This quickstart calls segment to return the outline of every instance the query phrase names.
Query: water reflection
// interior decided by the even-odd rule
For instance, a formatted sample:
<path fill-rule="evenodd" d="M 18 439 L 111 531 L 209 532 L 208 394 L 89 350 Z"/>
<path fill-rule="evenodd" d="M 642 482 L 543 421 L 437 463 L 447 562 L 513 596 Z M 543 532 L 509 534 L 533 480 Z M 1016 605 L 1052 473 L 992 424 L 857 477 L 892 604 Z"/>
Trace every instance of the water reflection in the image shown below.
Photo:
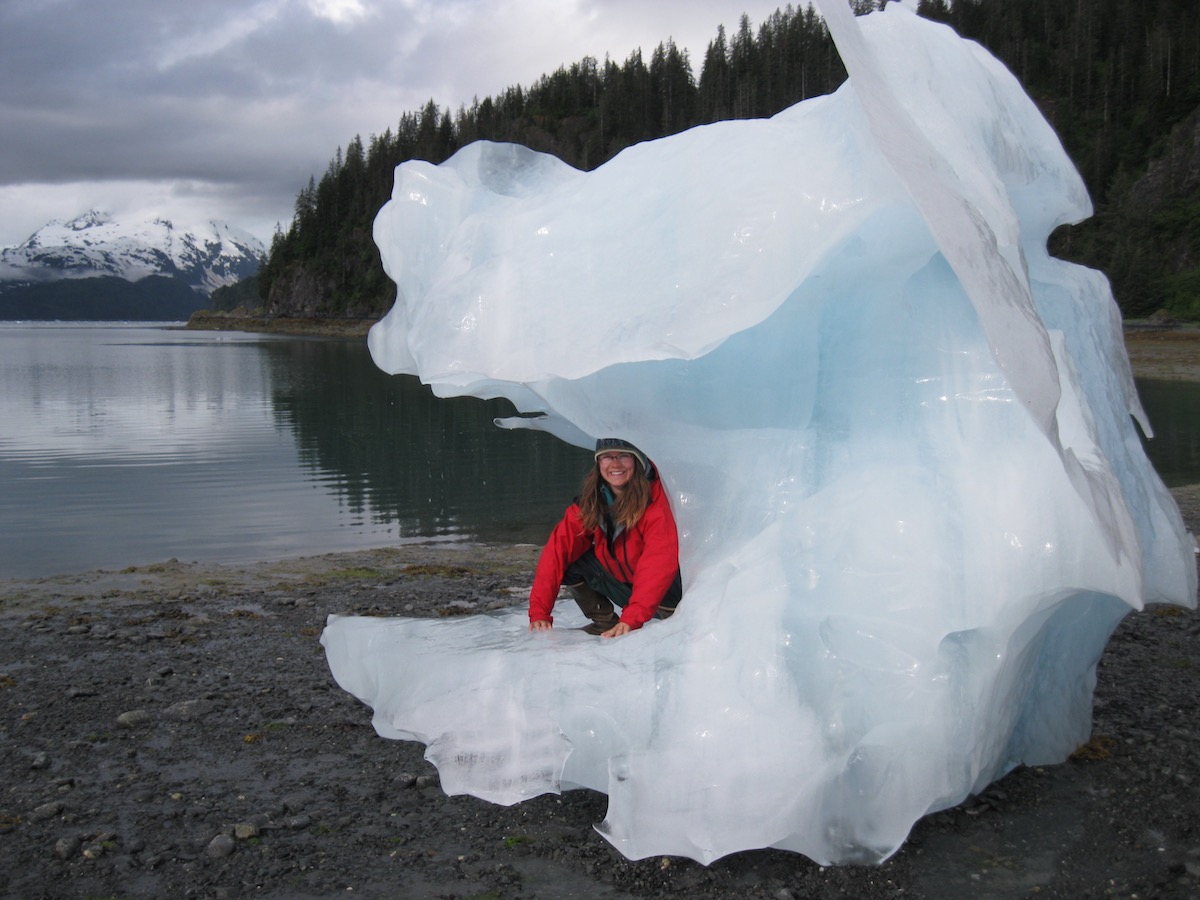
<path fill-rule="evenodd" d="M 185 331 L 158 326 L 3 324 L 0 332 L 0 576 L 24 577 L 152 562 L 165 559 L 245 561 L 436 538 L 540 542 L 573 494 L 591 456 L 544 434 L 496 430 L 492 418 L 513 413 L 506 400 L 437 399 L 414 378 L 388 376 L 374 366 L 363 342 Z M 1139 389 L 1158 436 L 1147 445 L 1151 458 L 1170 486 L 1200 481 L 1200 384 L 1139 381 Z"/>
<path fill-rule="evenodd" d="M 301 460 L 337 490 L 350 510 L 379 522 L 397 524 L 401 536 L 465 532 L 484 540 L 542 540 L 570 497 L 590 460 L 588 454 L 539 433 L 497 430 L 491 420 L 515 412 L 507 401 L 466 398 L 438 399 L 415 378 L 387 375 L 374 366 L 362 344 L 339 341 L 287 341 L 264 347 L 271 364 L 272 402 L 276 418 L 293 432 Z"/>
<path fill-rule="evenodd" d="M 431 538 L 541 541 L 574 492 L 589 455 L 542 434 L 503 432 L 491 425 L 492 417 L 512 412 L 503 401 L 438 400 L 414 379 L 389 377 L 374 367 L 362 342 L 191 332 L 153 326 L 0 325 L 0 569 L 0 576 L 23 577 L 148 563 L 164 559 L 246 561 Z"/>
<path fill-rule="evenodd" d="M 1170 487 L 1200 482 L 1200 383 L 1170 380 L 1138 379 L 1137 384 L 1139 394 L 1155 434 L 1154 440 L 1143 440 L 1147 453 L 1164 482 Z"/>

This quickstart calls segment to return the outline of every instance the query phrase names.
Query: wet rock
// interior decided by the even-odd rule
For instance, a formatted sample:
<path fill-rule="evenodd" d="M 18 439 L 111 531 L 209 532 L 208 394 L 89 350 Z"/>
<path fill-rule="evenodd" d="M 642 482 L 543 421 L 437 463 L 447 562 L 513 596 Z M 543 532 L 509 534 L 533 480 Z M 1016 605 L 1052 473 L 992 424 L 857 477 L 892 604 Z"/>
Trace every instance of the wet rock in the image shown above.
<path fill-rule="evenodd" d="M 170 705 L 163 713 L 164 717 L 176 721 L 187 721 L 203 717 L 213 710 L 213 704 L 208 700 L 202 699 L 183 701 Z"/>
<path fill-rule="evenodd" d="M 153 717 L 151 713 L 144 709 L 135 709 L 120 714 L 117 718 L 117 724 L 123 728 L 132 729 L 146 725 L 153 721 Z"/>
<path fill-rule="evenodd" d="M 55 817 L 62 813 L 65 806 L 61 801 L 53 801 L 41 805 L 30 811 L 29 818 L 33 821 L 45 821 Z"/>
<path fill-rule="evenodd" d="M 61 838 L 55 843 L 53 852 L 55 856 L 64 860 L 72 858 L 78 854 L 81 844 L 81 840 L 75 836 Z"/>
<path fill-rule="evenodd" d="M 224 858 L 229 856 L 236 850 L 236 841 L 231 835 L 225 834 L 217 834 L 208 844 L 205 851 L 207 856 L 211 858 Z"/>

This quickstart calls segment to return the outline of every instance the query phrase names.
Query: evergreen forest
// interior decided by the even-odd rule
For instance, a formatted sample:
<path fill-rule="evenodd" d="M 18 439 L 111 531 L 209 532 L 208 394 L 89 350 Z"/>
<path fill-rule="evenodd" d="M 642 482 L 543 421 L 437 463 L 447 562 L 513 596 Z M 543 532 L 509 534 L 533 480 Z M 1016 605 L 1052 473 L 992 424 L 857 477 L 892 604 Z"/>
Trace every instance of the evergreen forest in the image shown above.
<path fill-rule="evenodd" d="M 357 135 L 297 195 L 292 222 L 276 231 L 266 261 L 256 277 L 259 300 L 266 315 L 381 317 L 395 297 L 371 237 L 372 219 L 391 194 L 394 166 L 414 158 L 440 163 L 474 140 L 514 141 L 553 155 L 582 170 L 594 169 L 630 145 L 719 120 L 770 116 L 801 100 L 834 90 L 847 77 L 823 22 L 811 4 L 781 8 L 755 27 L 744 14 L 733 31 L 718 27 L 701 60 L 693 61 L 669 40 L 656 46 L 647 59 L 640 49 L 621 62 L 587 57 L 543 76 L 530 86 L 517 86 L 451 111 L 430 100 L 422 109 L 403 113 L 396 125 L 363 140 Z M 919 12 L 984 45 L 1014 72 L 1059 135 L 1091 192 L 1097 215 L 1078 226 L 1061 228 L 1051 238 L 1052 253 L 1106 271 L 1126 319 L 1162 312 L 1179 319 L 1200 319 L 1200 32 L 1200 0 L 921 0 Z M 240 293 L 220 291 L 212 296 L 216 309 L 245 303 L 245 285 Z M 855 0 L 859 13 L 881 5 L 885 0 Z"/>

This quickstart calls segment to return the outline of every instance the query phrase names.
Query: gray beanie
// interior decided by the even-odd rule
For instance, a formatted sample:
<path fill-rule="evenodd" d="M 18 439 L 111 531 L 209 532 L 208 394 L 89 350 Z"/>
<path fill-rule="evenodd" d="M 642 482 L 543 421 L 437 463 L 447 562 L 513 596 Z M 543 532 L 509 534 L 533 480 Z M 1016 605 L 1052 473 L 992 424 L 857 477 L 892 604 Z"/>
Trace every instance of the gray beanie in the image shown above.
<path fill-rule="evenodd" d="M 644 470 L 648 475 L 653 471 L 645 454 L 634 445 L 620 438 L 601 438 L 596 441 L 594 457 L 598 460 L 602 454 L 615 452 L 632 454 L 641 464 Z"/>

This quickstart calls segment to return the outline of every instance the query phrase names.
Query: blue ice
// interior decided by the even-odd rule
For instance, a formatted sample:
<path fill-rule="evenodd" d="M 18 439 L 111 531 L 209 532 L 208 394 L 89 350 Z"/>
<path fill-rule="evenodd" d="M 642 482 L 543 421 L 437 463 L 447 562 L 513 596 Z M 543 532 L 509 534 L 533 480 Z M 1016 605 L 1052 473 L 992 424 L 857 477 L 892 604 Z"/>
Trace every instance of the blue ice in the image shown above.
<path fill-rule="evenodd" d="M 543 429 L 585 447 L 594 436 L 619 434 L 646 450 L 664 474 L 679 525 L 685 595 L 677 616 L 608 642 L 568 629 L 529 634 L 523 609 L 462 620 L 332 618 L 322 638 L 337 682 L 372 707 L 380 735 L 424 742 L 446 789 L 504 804 L 580 786 L 606 792 L 610 806 L 598 830 L 630 859 L 667 853 L 707 862 L 745 848 L 784 847 L 823 863 L 881 861 L 896 851 L 921 815 L 956 804 L 1018 765 L 1058 763 L 1089 737 L 1096 661 L 1121 617 L 1149 602 L 1195 605 L 1194 541 L 1141 448 L 1134 420 L 1147 430 L 1124 349 L 1119 314 L 1104 275 L 1048 256 L 1049 232 L 1092 213 L 1084 185 L 1055 135 L 1011 74 L 981 48 L 899 6 L 855 20 L 840 0 L 820 2 L 851 77 L 835 94 L 795 105 L 769 120 L 718 123 L 632 147 L 590 174 L 515 144 L 473 143 L 440 166 L 411 161 L 397 168 L 393 196 L 375 220 L 375 239 L 399 294 L 392 312 L 370 332 L 370 352 L 385 371 L 417 374 L 440 395 L 508 396 L 523 414 L 502 424 Z"/>

